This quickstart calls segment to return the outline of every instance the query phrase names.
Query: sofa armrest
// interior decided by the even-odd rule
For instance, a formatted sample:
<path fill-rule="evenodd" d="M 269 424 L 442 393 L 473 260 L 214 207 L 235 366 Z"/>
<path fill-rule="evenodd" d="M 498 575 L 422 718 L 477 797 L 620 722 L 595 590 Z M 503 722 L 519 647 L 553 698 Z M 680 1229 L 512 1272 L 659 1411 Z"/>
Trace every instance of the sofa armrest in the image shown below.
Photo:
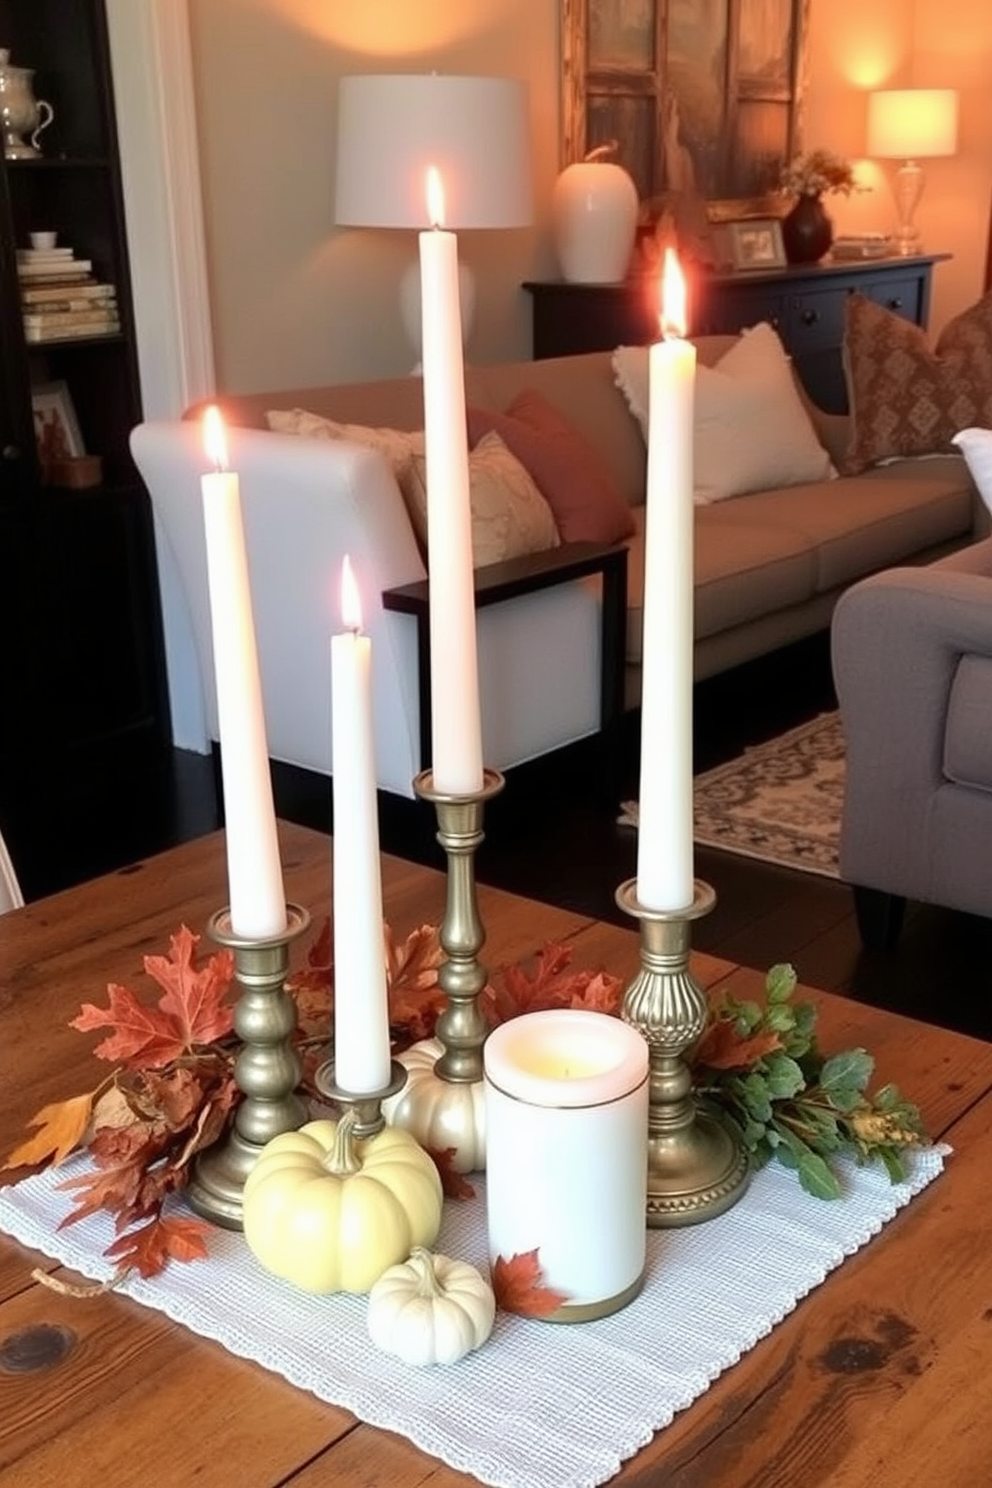
<path fill-rule="evenodd" d="M 622 719 L 624 706 L 624 651 L 626 626 L 627 548 L 624 544 L 602 545 L 576 541 L 546 551 L 482 567 L 475 571 L 475 601 L 477 610 L 594 575 L 602 575 L 600 677 L 600 725 L 610 745 Z M 431 712 L 429 610 L 430 581 L 426 579 L 383 591 L 383 608 L 416 617 L 420 686 L 421 756 L 425 766 L 431 759 Z"/>
<path fill-rule="evenodd" d="M 913 876 L 920 857 L 920 832 L 935 794 L 947 784 L 944 766 L 946 724 L 952 686 L 963 656 L 992 657 L 992 575 L 939 564 L 924 568 L 898 568 L 873 576 L 851 587 L 839 600 L 834 613 L 831 636 L 834 677 L 846 736 L 847 776 L 841 835 L 841 876 L 849 881 L 925 898 Z"/>

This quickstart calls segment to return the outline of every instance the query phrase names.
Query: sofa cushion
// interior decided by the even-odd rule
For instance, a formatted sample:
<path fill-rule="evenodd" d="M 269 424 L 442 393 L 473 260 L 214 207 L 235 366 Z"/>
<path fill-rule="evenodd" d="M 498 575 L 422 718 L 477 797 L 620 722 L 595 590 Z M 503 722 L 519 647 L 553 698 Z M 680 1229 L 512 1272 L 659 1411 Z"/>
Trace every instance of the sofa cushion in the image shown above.
<path fill-rule="evenodd" d="M 814 593 L 816 562 L 809 540 L 792 529 L 761 521 L 730 525 L 723 520 L 726 509 L 721 504 L 699 508 L 696 513 L 694 552 L 694 633 L 698 640 L 809 599 Z M 637 531 L 630 544 L 628 564 L 628 604 L 626 650 L 628 664 L 640 665 L 642 655 L 645 507 L 635 512 Z"/>
<path fill-rule="evenodd" d="M 469 455 L 472 549 L 475 568 L 558 546 L 560 540 L 553 513 L 528 472 L 494 431 L 484 436 Z M 414 454 L 401 488 L 418 541 L 426 556 L 428 536 L 428 505 L 425 455 Z"/>
<path fill-rule="evenodd" d="M 526 389 L 516 396 L 504 413 L 485 408 L 468 407 L 469 440 L 473 448 L 485 433 L 495 431 L 530 473 L 551 508 L 562 540 L 612 543 L 632 534 L 633 518 L 605 462 L 577 428 L 538 391 Z"/>
<path fill-rule="evenodd" d="M 962 539 L 971 531 L 973 498 L 964 462 L 955 457 L 939 457 L 926 461 L 901 461 L 854 477 L 755 494 L 738 503 L 725 503 L 720 509 L 727 526 L 738 525 L 742 539 L 751 526 L 790 530 L 807 544 L 815 556 L 815 592 L 827 593 L 871 572 L 913 558 L 917 553 Z"/>
<path fill-rule="evenodd" d="M 856 292 L 846 300 L 843 352 L 851 421 L 851 439 L 842 469 L 855 474 L 886 460 L 948 451 L 954 434 L 969 426 L 992 427 L 992 293 L 946 324 L 932 352 L 922 328 Z"/>
<path fill-rule="evenodd" d="M 746 331 L 713 366 L 696 365 L 693 454 L 695 502 L 703 504 L 762 490 L 830 478 L 835 473 L 797 389 L 791 364 L 774 329 L 764 322 Z M 614 367 L 618 383 L 647 441 L 649 429 L 649 348 L 618 347 L 614 354 Z"/>

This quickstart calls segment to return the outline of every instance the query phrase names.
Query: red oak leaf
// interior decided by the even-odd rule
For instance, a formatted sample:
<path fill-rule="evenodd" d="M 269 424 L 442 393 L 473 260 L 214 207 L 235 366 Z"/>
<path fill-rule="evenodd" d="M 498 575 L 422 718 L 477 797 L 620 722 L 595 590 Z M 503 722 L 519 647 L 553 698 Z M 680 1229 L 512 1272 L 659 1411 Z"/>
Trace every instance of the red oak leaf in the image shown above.
<path fill-rule="evenodd" d="M 93 1050 L 99 1057 L 144 1069 L 161 1068 L 194 1048 L 223 1038 L 232 1028 L 232 1006 L 224 1002 L 234 974 L 233 954 L 226 950 L 213 954 L 203 968 L 197 969 L 192 958 L 200 938 L 183 926 L 171 939 L 169 957 L 145 957 L 145 970 L 165 991 L 155 1008 L 143 1005 L 130 989 L 113 983 L 108 986 L 109 1007 L 101 1008 L 86 1003 L 70 1025 L 82 1031 L 110 1027 L 115 1031 Z"/>
<path fill-rule="evenodd" d="M 554 1312 L 568 1300 L 568 1295 L 543 1286 L 538 1248 L 528 1252 L 516 1254 L 508 1260 L 498 1255 L 492 1269 L 492 1282 L 497 1304 L 502 1310 L 533 1318 L 546 1316 Z"/>
<path fill-rule="evenodd" d="M 71 1178 L 57 1186 L 62 1190 L 77 1190 L 79 1195 L 76 1199 L 74 1208 L 59 1222 L 60 1229 L 100 1210 L 120 1214 L 129 1212 L 137 1199 L 144 1174 L 139 1154 L 127 1162 L 111 1168 L 102 1168 Z"/>
<path fill-rule="evenodd" d="M 548 941 L 536 955 L 531 973 L 521 963 L 500 968 L 495 981 L 486 987 L 479 1002 L 491 1027 L 524 1013 L 562 1007 L 588 1008 L 613 1013 L 618 1011 L 622 995 L 622 981 L 602 972 L 568 971 L 572 955 L 570 947 Z"/>
<path fill-rule="evenodd" d="M 118 1260 L 122 1268 L 136 1268 L 144 1279 L 161 1273 L 169 1259 L 185 1262 L 206 1258 L 208 1254 L 207 1241 L 210 1226 L 199 1220 L 177 1216 L 166 1217 L 156 1216 L 147 1224 L 122 1236 L 106 1249 L 107 1256 Z"/>

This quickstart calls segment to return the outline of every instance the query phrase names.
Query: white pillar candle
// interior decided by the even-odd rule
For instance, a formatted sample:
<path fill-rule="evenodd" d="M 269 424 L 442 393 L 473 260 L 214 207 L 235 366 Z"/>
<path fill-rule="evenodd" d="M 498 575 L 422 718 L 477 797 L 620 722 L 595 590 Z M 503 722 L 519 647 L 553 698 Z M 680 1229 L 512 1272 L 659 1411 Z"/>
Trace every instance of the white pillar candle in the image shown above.
<path fill-rule="evenodd" d="M 332 694 L 333 901 L 335 993 L 334 1016 L 334 1079 L 339 1088 L 357 1094 L 371 1094 L 387 1088 L 390 1072 L 390 1054 L 371 695 L 371 639 L 361 634 L 360 601 L 348 556 L 343 561 L 341 588 L 343 622 L 347 629 L 331 638 Z"/>
<path fill-rule="evenodd" d="M 637 865 L 637 898 L 645 908 L 673 912 L 688 907 L 693 901 L 693 785 L 692 762 L 693 665 L 693 438 L 696 349 L 682 338 L 685 327 L 685 286 L 673 251 L 668 249 L 664 269 L 662 325 L 664 337 L 649 350 L 649 431 L 643 616 L 641 752 Z"/>
<path fill-rule="evenodd" d="M 482 789 L 483 775 L 472 552 L 468 453 L 456 235 L 437 226 L 419 235 L 422 306 L 422 328 L 427 500 L 432 726 L 432 765 L 434 789 L 443 793 L 472 795 Z M 443 223 L 443 198 L 439 174 L 433 167 L 428 172 L 428 212 L 433 223 Z"/>
<path fill-rule="evenodd" d="M 487 1216 L 491 1261 L 537 1250 L 543 1285 L 567 1295 L 557 1320 L 605 1315 L 628 1303 L 639 1289 L 645 1266 L 648 1092 L 648 1049 L 643 1037 L 621 1019 L 583 1010 L 559 1009 L 522 1015 L 494 1028 L 484 1045 L 487 1151 Z"/>
<path fill-rule="evenodd" d="M 238 474 L 227 470 L 226 441 L 220 411 L 211 406 L 203 421 L 205 449 L 217 469 L 201 478 L 224 801 L 231 926 L 236 935 L 251 939 L 278 937 L 286 931 L 286 908 L 272 791 L 251 600 Z"/>

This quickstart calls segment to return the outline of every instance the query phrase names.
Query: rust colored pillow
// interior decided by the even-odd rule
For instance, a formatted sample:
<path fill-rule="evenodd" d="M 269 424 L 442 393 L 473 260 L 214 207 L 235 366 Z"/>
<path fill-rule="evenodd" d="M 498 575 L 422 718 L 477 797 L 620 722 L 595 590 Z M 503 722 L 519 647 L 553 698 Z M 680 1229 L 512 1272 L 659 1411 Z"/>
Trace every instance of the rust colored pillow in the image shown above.
<path fill-rule="evenodd" d="M 974 426 L 992 427 L 992 293 L 947 323 L 931 352 L 924 332 L 912 323 L 855 292 L 846 299 L 844 353 L 852 431 L 843 469 L 851 475 L 888 459 L 953 451 L 952 437 L 962 429 Z"/>
<path fill-rule="evenodd" d="M 487 433 L 494 430 L 521 463 L 526 467 L 554 514 L 561 540 L 612 543 L 634 534 L 633 515 L 601 455 L 571 422 L 537 391 L 525 389 L 502 414 L 488 409 L 468 408 L 469 445 L 473 447 Z"/>

